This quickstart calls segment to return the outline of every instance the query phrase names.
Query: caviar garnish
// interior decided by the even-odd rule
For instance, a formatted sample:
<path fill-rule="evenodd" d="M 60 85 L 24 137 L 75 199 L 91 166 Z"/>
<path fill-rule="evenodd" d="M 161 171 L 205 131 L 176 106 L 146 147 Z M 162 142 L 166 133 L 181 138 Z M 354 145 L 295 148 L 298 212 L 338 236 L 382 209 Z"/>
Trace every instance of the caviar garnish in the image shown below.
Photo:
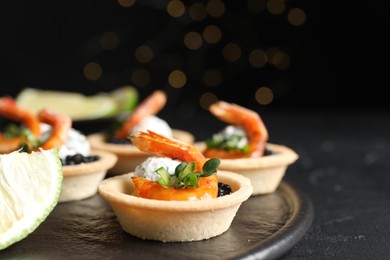
<path fill-rule="evenodd" d="M 220 197 L 231 194 L 232 192 L 230 185 L 219 182 L 218 183 L 218 197 Z"/>
<path fill-rule="evenodd" d="M 88 163 L 96 161 L 100 159 L 100 158 L 98 155 L 84 156 L 82 154 L 78 153 L 74 155 L 67 155 L 65 159 L 61 159 L 62 166 L 63 165 L 75 165 L 83 163 Z"/>

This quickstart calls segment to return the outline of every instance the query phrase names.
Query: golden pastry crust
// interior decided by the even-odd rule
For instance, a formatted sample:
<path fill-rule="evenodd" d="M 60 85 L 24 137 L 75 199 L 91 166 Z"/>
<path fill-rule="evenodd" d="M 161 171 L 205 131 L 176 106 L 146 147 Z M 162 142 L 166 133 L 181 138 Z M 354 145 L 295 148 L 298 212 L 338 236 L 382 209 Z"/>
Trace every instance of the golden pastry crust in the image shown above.
<path fill-rule="evenodd" d="M 135 167 L 151 156 L 149 153 L 142 152 L 136 147 L 130 144 L 119 144 L 109 143 L 105 142 L 105 137 L 103 133 L 95 133 L 87 136 L 88 141 L 93 149 L 98 150 L 107 151 L 115 154 L 118 158 L 116 164 L 107 172 L 111 175 L 117 175 L 127 173 L 135 170 Z M 173 138 L 177 139 L 186 143 L 191 144 L 194 142 L 194 137 L 191 133 L 181 130 L 173 129 Z"/>
<path fill-rule="evenodd" d="M 79 200 L 87 198 L 97 193 L 97 188 L 99 184 L 104 178 L 107 172 L 107 170 L 114 166 L 117 160 L 117 156 L 112 153 L 101 151 L 92 150 L 91 155 L 99 155 L 99 160 L 92 162 L 75 165 L 63 166 L 63 182 L 59 202 L 63 202 Z"/>
<path fill-rule="evenodd" d="M 108 201 L 119 220 L 120 224 L 125 231 L 132 235 L 142 239 L 155 240 L 166 242 L 179 242 L 194 241 L 212 238 L 221 234 L 229 228 L 241 204 L 249 198 L 253 189 L 249 179 L 233 172 L 218 171 L 218 177 L 220 181 L 231 186 L 233 193 L 225 196 L 216 198 L 192 201 L 167 201 L 148 199 L 137 197 L 132 195 L 134 188 L 131 178 L 134 173 L 129 173 L 109 178 L 102 181 L 99 186 L 98 190 L 102 197 Z"/>
<path fill-rule="evenodd" d="M 290 148 L 283 145 L 268 143 L 266 147 L 273 152 L 273 154 L 261 157 L 229 159 L 221 159 L 221 164 L 218 169 L 229 171 L 232 171 L 244 175 L 250 179 L 254 188 L 253 195 L 265 194 L 274 192 L 279 185 L 285 173 L 288 166 L 296 161 L 300 157 Z M 199 142 L 194 144 L 200 151 L 204 151 L 207 145 L 203 142 Z"/>

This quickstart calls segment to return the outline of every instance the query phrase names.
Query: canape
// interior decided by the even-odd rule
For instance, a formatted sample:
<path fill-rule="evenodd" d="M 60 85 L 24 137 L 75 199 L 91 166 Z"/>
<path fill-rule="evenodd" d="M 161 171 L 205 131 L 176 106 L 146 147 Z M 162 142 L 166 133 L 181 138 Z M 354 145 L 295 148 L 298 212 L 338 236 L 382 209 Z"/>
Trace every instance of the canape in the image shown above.
<path fill-rule="evenodd" d="M 268 143 L 268 132 L 263 122 L 258 113 L 238 105 L 222 101 L 218 101 L 210 106 L 211 113 L 221 120 L 229 124 L 228 126 L 205 141 L 194 144 L 207 158 L 216 157 L 221 159 L 220 170 L 231 171 L 244 175 L 250 179 L 253 187 L 253 195 L 267 194 L 275 191 L 279 185 L 285 174 L 288 166 L 295 162 L 298 158 L 298 154 L 290 148 L 283 145 Z"/>
<path fill-rule="evenodd" d="M 220 235 L 228 230 L 241 204 L 249 198 L 253 190 L 250 180 L 242 175 L 231 172 L 217 170 L 220 159 L 214 158 L 208 160 L 194 147 L 176 140 L 162 136 L 149 130 L 148 132 L 138 132 L 132 135 L 131 139 L 136 146 L 143 151 L 154 155 L 157 157 L 150 157 L 132 172 L 104 179 L 99 185 L 98 191 L 104 199 L 108 201 L 116 215 L 121 226 L 126 232 L 141 239 L 154 240 L 166 242 L 182 242 L 204 240 Z"/>
<path fill-rule="evenodd" d="M 119 127 L 118 127 L 112 131 L 88 134 L 88 139 L 93 149 L 107 151 L 116 154 L 118 158 L 117 163 L 107 173 L 111 175 L 117 175 L 134 171 L 135 167 L 147 158 L 149 154 L 141 151 L 132 145 L 128 137 L 131 133 L 146 130 L 152 130 L 159 133 L 182 141 L 191 145 L 194 141 L 194 137 L 190 132 L 177 129 L 172 129 L 166 121 L 160 118 L 155 115 L 164 107 L 167 99 L 166 94 L 160 90 L 156 90 L 139 104 L 135 109 L 124 121 L 119 123 Z"/>
<path fill-rule="evenodd" d="M 54 148 L 58 151 L 58 156 L 61 160 L 63 173 L 63 184 L 58 202 L 62 202 L 85 199 L 97 193 L 97 188 L 99 183 L 105 176 L 107 170 L 113 166 L 117 160 L 116 155 L 108 152 L 98 151 L 91 151 L 90 145 L 85 135 L 75 129 L 72 128 L 72 121 L 70 117 L 53 111 L 48 109 L 43 109 L 36 115 L 16 104 L 15 99 L 8 97 L 0 98 L 0 114 L 5 116 L 12 120 L 24 123 L 19 126 L 8 127 L 2 134 L 0 140 L 0 146 L 3 148 L 2 152 L 7 153 L 17 150 L 27 152 L 35 151 L 41 149 L 46 150 Z"/>

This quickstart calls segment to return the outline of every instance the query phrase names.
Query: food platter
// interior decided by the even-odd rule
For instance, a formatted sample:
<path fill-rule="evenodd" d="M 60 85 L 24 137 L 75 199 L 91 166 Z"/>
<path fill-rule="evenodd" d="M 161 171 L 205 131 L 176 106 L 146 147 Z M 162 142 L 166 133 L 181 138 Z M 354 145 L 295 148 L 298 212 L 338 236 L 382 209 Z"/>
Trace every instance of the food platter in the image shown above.
<path fill-rule="evenodd" d="M 58 204 L 45 221 L 32 233 L 28 237 L 4 250 L 0 251 L 0 259 L 125 259 L 169 259 L 173 258 L 192 259 L 265 259 L 276 258 L 283 255 L 296 245 L 308 230 L 313 220 L 314 212 L 310 198 L 293 185 L 283 181 L 275 192 L 270 194 L 251 197 L 241 205 L 229 230 L 217 237 L 211 239 L 194 242 L 186 242 L 182 243 L 172 242 L 167 243 L 143 240 L 132 236 L 123 231 L 108 203 L 98 194 L 84 200 Z"/>

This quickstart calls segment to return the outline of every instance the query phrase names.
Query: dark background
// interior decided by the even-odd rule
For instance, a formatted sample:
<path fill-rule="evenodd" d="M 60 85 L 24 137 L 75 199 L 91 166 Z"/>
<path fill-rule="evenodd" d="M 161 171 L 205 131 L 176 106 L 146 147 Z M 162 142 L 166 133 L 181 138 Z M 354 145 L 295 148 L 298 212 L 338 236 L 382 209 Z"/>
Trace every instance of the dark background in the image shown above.
<path fill-rule="evenodd" d="M 167 14 L 166 7 L 169 1 L 137 1 L 132 7 L 123 7 L 116 1 L 2 1 L 0 8 L 1 39 L 0 58 L 0 77 L 1 95 L 15 95 L 25 87 L 77 91 L 87 94 L 109 91 L 124 85 L 134 85 L 139 91 L 142 98 L 155 89 L 166 89 L 170 95 L 170 108 L 192 107 L 192 111 L 201 110 L 199 103 L 200 97 L 207 92 L 213 93 L 217 98 L 259 109 L 322 109 L 326 110 L 343 109 L 389 109 L 388 94 L 389 42 L 388 38 L 389 10 L 384 1 L 372 1 L 360 3 L 344 3 L 328 1 L 284 1 L 284 10 L 279 14 L 272 14 L 267 8 L 257 13 L 249 11 L 245 1 L 224 2 L 225 10 L 221 17 L 208 16 L 199 22 L 189 19 L 188 10 L 193 4 L 200 3 L 207 7 L 208 1 L 186 1 L 186 13 L 178 19 Z M 255 68 L 249 64 L 247 58 L 252 49 L 264 49 L 276 48 L 289 56 L 290 66 L 279 70 L 269 63 L 261 68 Z M 216 44 L 203 43 L 202 47 L 196 50 L 190 50 L 183 45 L 183 36 L 190 31 L 201 32 L 209 24 L 218 25 L 222 31 L 222 39 Z M 137 47 L 150 42 L 156 51 L 152 61 L 145 63 L 137 62 L 134 54 Z M 241 46 L 242 54 L 238 61 L 229 62 L 220 57 L 223 48 L 229 41 Z M 209 87 L 201 79 L 202 73 L 209 68 L 219 68 L 223 79 L 218 86 Z M 181 88 L 172 88 L 168 83 L 168 75 L 175 68 L 187 74 L 187 83 Z M 274 95 L 272 102 L 266 105 L 257 103 L 254 97 L 257 89 L 262 86 L 270 87 Z M 97 62 L 102 67 L 102 76 L 95 80 L 88 80 L 83 73 L 86 63 Z M 287 20 L 288 12 L 295 8 L 302 10 L 306 16 L 305 23 L 300 26 L 291 25 Z M 106 32 L 115 32 L 118 41 L 113 49 L 104 49 L 99 44 L 99 40 Z M 141 86 L 131 78 L 132 73 L 139 68 L 146 70 L 150 76 L 148 83 Z"/>

